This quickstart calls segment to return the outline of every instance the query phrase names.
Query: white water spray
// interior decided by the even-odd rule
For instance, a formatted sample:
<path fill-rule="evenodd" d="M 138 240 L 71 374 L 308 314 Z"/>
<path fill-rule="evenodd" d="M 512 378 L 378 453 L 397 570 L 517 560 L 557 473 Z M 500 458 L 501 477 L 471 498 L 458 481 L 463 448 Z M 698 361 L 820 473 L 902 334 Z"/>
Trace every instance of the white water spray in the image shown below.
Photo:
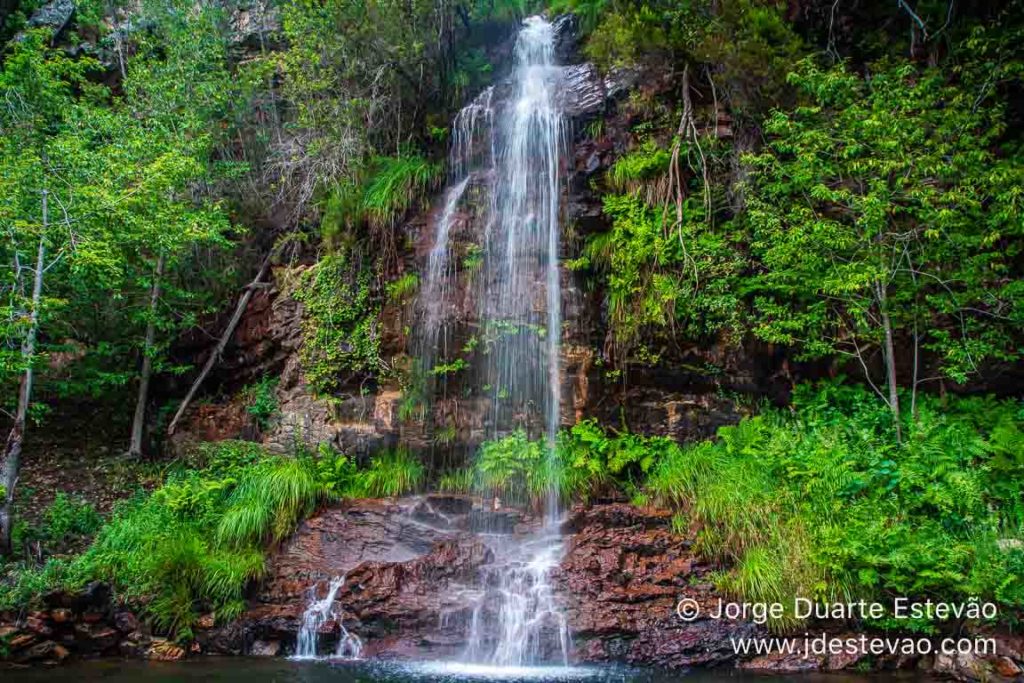
<path fill-rule="evenodd" d="M 336 596 L 346 578 L 342 576 L 331 579 L 326 596 L 322 599 L 317 599 L 317 584 L 313 585 L 310 590 L 310 602 L 304 613 L 302 624 L 298 636 L 294 659 L 318 659 L 318 641 L 319 631 L 328 620 L 335 620 L 340 631 L 339 642 L 334 657 L 346 659 L 359 659 L 362 651 L 362 642 L 355 634 L 351 634 L 342 624 L 340 612 L 335 607 Z"/>
<path fill-rule="evenodd" d="M 476 294 L 477 335 L 485 352 L 477 355 L 476 387 L 490 407 L 485 429 L 495 438 L 519 428 L 547 440 L 549 457 L 544 523 L 534 536 L 511 543 L 508 535 L 493 536 L 494 561 L 482 570 L 478 587 L 452 599 L 471 604 L 465 662 L 506 667 L 568 662 L 569 632 L 549 577 L 564 553 L 559 528 L 561 518 L 554 447 L 561 416 L 560 368 L 562 305 L 559 259 L 560 237 L 560 169 L 567 126 L 556 95 L 563 71 L 555 62 L 555 26 L 539 16 L 526 19 L 516 41 L 511 91 L 488 89 L 460 112 L 453 123 L 449 187 L 439 216 L 421 290 L 416 354 L 426 375 L 424 389 L 428 400 L 435 392 L 431 370 L 453 339 L 451 291 L 457 277 L 453 265 L 452 229 L 454 217 L 470 187 L 479 186 L 488 192 L 486 203 L 475 206 L 487 212 L 481 229 L 483 262 Z"/>
<path fill-rule="evenodd" d="M 493 230 L 487 233 L 486 255 L 485 326 L 495 332 L 486 381 L 492 392 L 492 429 L 495 434 L 521 424 L 522 415 L 540 414 L 550 457 L 544 526 L 536 536 L 514 548 L 501 541 L 495 549 L 495 562 L 482 573 L 483 592 L 472 612 L 466 659 L 509 668 L 554 661 L 567 666 L 570 646 L 567 623 L 555 597 L 550 575 L 564 553 L 558 526 L 561 520 L 554 446 L 560 422 L 561 397 L 560 382 L 561 299 L 559 260 L 560 230 L 559 170 L 566 124 L 554 97 L 561 73 L 554 61 L 555 27 L 539 16 L 525 20 L 515 45 L 515 94 L 501 120 L 505 123 L 497 133 L 498 160 L 493 195 Z"/>

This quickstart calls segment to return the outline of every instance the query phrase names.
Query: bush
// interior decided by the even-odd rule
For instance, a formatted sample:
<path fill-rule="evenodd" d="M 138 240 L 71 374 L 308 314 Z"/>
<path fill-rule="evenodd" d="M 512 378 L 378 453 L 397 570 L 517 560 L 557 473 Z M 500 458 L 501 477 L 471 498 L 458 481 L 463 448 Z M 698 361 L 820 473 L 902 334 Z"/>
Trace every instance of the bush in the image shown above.
<path fill-rule="evenodd" d="M 110 581 L 121 597 L 141 603 L 157 629 L 190 639 L 194 622 L 201 613 L 212 611 L 219 620 L 234 618 L 244 607 L 244 587 L 263 573 L 263 547 L 288 535 L 299 520 L 313 512 L 317 505 L 348 487 L 351 466 L 343 456 L 322 452 L 320 458 L 272 456 L 255 443 L 227 441 L 199 446 L 186 464 L 172 469 L 161 487 L 151 494 L 140 493 L 118 505 L 87 551 L 70 561 L 52 561 L 40 568 L 12 566 L 0 587 L 0 609 L 28 604 L 40 594 L 57 586 L 75 589 L 94 579 Z M 53 536 L 96 528 L 98 519 L 84 507 L 59 496 L 47 517 Z"/>
<path fill-rule="evenodd" d="M 1024 606 L 1021 493 L 1023 480 L 1009 452 L 1024 453 L 1021 404 L 987 398 L 918 398 L 919 418 L 905 420 L 903 443 L 897 442 L 888 407 L 865 389 L 830 384 L 819 387 L 802 386 L 795 394 L 793 412 L 771 411 L 719 430 L 719 438 L 670 452 L 653 469 L 646 488 L 655 498 L 684 510 L 689 520 L 701 525 L 697 548 L 709 558 L 727 563 L 733 568 L 719 577 L 719 586 L 740 599 L 792 603 L 793 596 L 824 599 L 942 596 L 948 600 L 979 596 L 1015 609 Z M 776 626 L 790 625 L 789 617 Z"/>
<path fill-rule="evenodd" d="M 518 430 L 500 439 L 484 442 L 481 446 L 472 471 L 458 471 L 442 477 L 441 486 L 452 490 L 473 488 L 486 494 L 498 496 L 514 505 L 540 506 L 545 502 L 549 491 L 553 488 L 562 500 L 587 499 L 613 486 L 634 490 L 654 464 L 679 447 L 671 440 L 663 437 L 645 437 L 631 433 L 609 434 L 593 420 L 587 420 L 559 433 L 553 459 L 549 454 L 549 449 L 543 441 L 529 439 L 524 431 Z"/>
<path fill-rule="evenodd" d="M 377 327 L 379 306 L 372 296 L 371 273 L 358 262 L 352 263 L 344 254 L 327 255 L 314 266 L 302 272 L 292 294 L 295 299 L 303 304 L 303 342 L 300 355 L 307 380 L 319 395 L 329 395 L 350 380 L 368 377 L 381 368 Z"/>
<path fill-rule="evenodd" d="M 277 378 L 267 376 L 256 383 L 245 388 L 244 392 L 248 400 L 247 412 L 251 415 L 261 431 L 267 430 L 278 411 L 278 403 L 275 391 L 278 382 Z"/>
<path fill-rule="evenodd" d="M 16 525 L 12 544 L 17 548 L 22 548 L 31 543 L 39 543 L 46 553 L 62 552 L 68 546 L 89 538 L 102 526 L 102 519 L 92 504 L 82 499 L 70 496 L 64 492 L 58 492 L 54 500 L 43 513 L 43 521 L 41 525 L 31 526 L 23 524 Z"/>

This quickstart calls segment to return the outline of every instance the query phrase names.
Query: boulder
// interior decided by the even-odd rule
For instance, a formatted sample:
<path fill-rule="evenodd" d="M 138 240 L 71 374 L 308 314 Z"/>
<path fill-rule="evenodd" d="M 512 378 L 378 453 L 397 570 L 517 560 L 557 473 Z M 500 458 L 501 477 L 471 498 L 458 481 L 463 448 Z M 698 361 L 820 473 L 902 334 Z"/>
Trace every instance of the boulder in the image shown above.
<path fill-rule="evenodd" d="M 253 656 L 269 657 L 278 656 L 282 649 L 280 641 L 269 641 L 255 640 L 249 650 L 249 654 Z"/>
<path fill-rule="evenodd" d="M 44 5 L 32 13 L 27 23 L 30 28 L 51 28 L 55 37 L 64 31 L 70 23 L 76 8 L 73 0 L 55 0 Z"/>
<path fill-rule="evenodd" d="M 175 661 L 183 659 L 186 654 L 185 649 L 175 643 L 162 638 L 154 638 L 145 653 L 146 658 L 159 661 Z"/>
<path fill-rule="evenodd" d="M 1021 668 L 1012 660 L 1008 657 L 1002 656 L 996 658 L 993 662 L 993 668 L 997 674 L 1005 678 L 1016 678 L 1022 674 Z"/>

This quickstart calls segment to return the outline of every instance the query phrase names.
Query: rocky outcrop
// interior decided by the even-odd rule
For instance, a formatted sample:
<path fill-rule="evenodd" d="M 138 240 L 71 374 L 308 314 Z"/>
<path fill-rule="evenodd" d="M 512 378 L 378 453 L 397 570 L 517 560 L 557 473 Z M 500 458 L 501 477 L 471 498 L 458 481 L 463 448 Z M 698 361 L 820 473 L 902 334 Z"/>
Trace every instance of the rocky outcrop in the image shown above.
<path fill-rule="evenodd" d="M 472 588 L 505 546 L 519 544 L 536 529 L 535 520 L 519 512 L 495 512 L 481 509 L 479 502 L 463 497 L 431 496 L 402 502 L 357 501 L 329 509 L 305 523 L 274 559 L 251 610 L 237 623 L 215 635 L 206 647 L 227 652 L 245 652 L 255 641 L 283 643 L 287 651 L 293 648 L 304 610 L 313 594 L 321 597 L 333 576 L 346 576 L 337 598 L 345 628 L 363 638 L 368 656 L 434 658 L 455 655 L 465 649 L 472 606 Z M 710 602 L 715 592 L 707 576 L 711 568 L 697 561 L 687 541 L 670 533 L 668 512 L 639 510 L 623 503 L 575 509 L 566 524 L 566 553 L 552 580 L 563 597 L 576 659 L 583 662 L 621 662 L 672 667 L 719 664 L 734 659 L 729 638 L 758 632 L 749 624 L 711 621 L 686 625 L 676 615 L 676 605 L 684 596 Z M 321 634 L 321 647 L 330 652 L 340 631 L 336 623 L 326 623 Z M 490 528 L 504 528 L 508 535 L 487 539 L 470 531 L 484 523 Z"/>
<path fill-rule="evenodd" d="M 247 613 L 227 625 L 215 626 L 213 614 L 199 618 L 192 643 L 179 643 L 155 636 L 135 613 L 115 601 L 108 586 L 98 582 L 77 593 L 54 592 L 46 597 L 42 608 L 27 614 L 0 614 L 0 639 L 11 661 L 22 664 L 55 663 L 74 657 L 123 656 L 168 660 L 203 653 L 275 656 L 293 653 L 303 614 L 312 596 L 322 599 L 332 578 L 345 577 L 335 602 L 337 619 L 323 622 L 318 639 L 321 652 L 333 652 L 343 626 L 364 641 L 364 657 L 430 659 L 457 657 L 465 650 L 481 576 L 487 576 L 506 550 L 532 538 L 540 523 L 527 513 L 483 507 L 480 500 L 461 496 L 434 495 L 398 500 L 359 500 L 326 508 L 307 521 L 270 559 L 266 578 L 252 590 Z M 744 620 L 718 620 L 707 617 L 719 598 L 712 580 L 713 567 L 700 560 L 690 540 L 671 531 L 671 514 L 664 510 L 642 509 L 619 502 L 574 507 L 564 525 L 566 552 L 550 576 L 572 636 L 572 660 L 581 663 L 617 663 L 660 668 L 725 667 L 778 674 L 816 671 L 914 669 L 966 681 L 1020 679 L 1024 660 L 1024 637 L 990 629 L 962 634 L 991 640 L 995 650 L 986 654 L 865 656 L 842 651 L 802 656 L 803 633 L 794 639 L 794 652 L 738 657 L 733 646 L 734 639 L 772 637 L 764 628 Z M 839 623 L 808 626 L 808 636 L 853 639 L 862 635 Z M 684 599 L 699 605 L 702 616 L 690 621 L 681 620 L 676 609 Z"/>
<path fill-rule="evenodd" d="M 678 618 L 676 609 L 681 600 L 690 599 L 707 608 L 718 597 L 708 576 L 712 568 L 701 562 L 692 551 L 690 541 L 670 532 L 670 513 L 658 510 L 643 510 L 622 503 L 575 509 L 568 523 L 572 535 L 559 572 L 559 584 L 568 601 L 567 612 L 578 660 L 586 662 L 618 661 L 641 665 L 675 668 L 717 665 L 736 659 L 730 639 L 762 634 L 753 624 L 708 619 L 687 623 Z"/>
<path fill-rule="evenodd" d="M 108 656 L 135 656 L 157 659 L 179 659 L 185 656 L 185 650 L 163 638 L 153 637 L 132 611 L 116 603 L 109 585 L 96 581 L 78 592 L 56 591 L 46 595 L 40 608 L 27 613 L 0 613 L 0 652 L 4 653 L 3 659 L 16 664 L 51 664 L 60 663 L 72 657 L 84 658 Z"/>

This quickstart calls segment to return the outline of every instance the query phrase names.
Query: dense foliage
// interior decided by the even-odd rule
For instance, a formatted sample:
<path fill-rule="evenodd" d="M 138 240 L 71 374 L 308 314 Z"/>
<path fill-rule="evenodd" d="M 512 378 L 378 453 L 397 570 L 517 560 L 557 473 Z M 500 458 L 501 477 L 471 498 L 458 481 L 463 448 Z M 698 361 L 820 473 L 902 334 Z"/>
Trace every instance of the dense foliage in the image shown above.
<path fill-rule="evenodd" d="M 989 397 L 920 401 L 918 420 L 904 420 L 905 440 L 897 443 L 892 418 L 883 402 L 863 388 L 829 385 L 816 389 L 803 385 L 794 397 L 794 411 L 767 411 L 736 426 L 721 428 L 718 439 L 685 447 L 657 463 L 645 485 L 654 497 L 681 507 L 680 527 L 698 529 L 698 547 L 703 554 L 733 568 L 719 576 L 720 587 L 742 599 L 792 605 L 795 596 L 834 601 L 849 597 L 875 599 L 891 596 L 943 596 L 947 599 L 983 598 L 1013 609 L 1024 607 L 1024 551 L 1018 541 L 1024 531 L 1022 484 L 1024 480 L 1024 411 L 1019 401 L 999 401 Z"/>
<path fill-rule="evenodd" d="M 203 445 L 190 461 L 171 468 L 159 488 L 121 503 L 103 524 L 92 508 L 60 496 L 47 512 L 47 522 L 41 529 L 23 532 L 19 540 L 25 544 L 37 538 L 47 542 L 51 551 L 70 535 L 96 537 L 85 552 L 71 558 L 54 556 L 39 568 L 8 565 L 6 581 L 0 584 L 0 609 L 25 605 L 57 586 L 73 589 L 97 579 L 109 581 L 123 598 L 140 601 L 156 628 L 187 640 L 199 615 L 212 612 L 218 621 L 230 620 L 244 608 L 244 589 L 264 571 L 264 552 L 291 532 L 296 524 L 324 503 L 346 497 L 403 495 L 415 489 L 422 480 L 422 464 L 401 451 L 372 458 L 364 469 L 359 469 L 351 459 L 323 448 L 317 453 L 299 453 L 294 456 L 272 456 L 256 443 L 229 441 Z"/>
<path fill-rule="evenodd" d="M 301 339 L 295 340 L 303 382 L 332 418 L 386 384 L 404 389 L 396 420 L 419 416 L 425 422 L 432 390 L 471 373 L 469 356 L 487 353 L 502 324 L 472 331 L 458 358 L 421 368 L 416 359 L 385 357 L 394 338 L 412 333 L 398 309 L 412 311 L 420 276 L 408 265 L 423 255 L 420 224 L 402 225 L 427 207 L 445 175 L 450 116 L 496 76 L 494 60 L 526 11 L 545 11 L 544 3 L 523 0 L 264 0 L 247 6 L 218 0 L 79 1 L 66 27 L 39 25 L 27 18 L 40 2 L 0 3 L 0 405 L 10 433 L 0 454 L 0 608 L 23 607 L 56 586 L 79 587 L 89 580 L 109 580 L 120 596 L 144 606 L 156 629 L 187 639 L 200 613 L 225 621 L 243 610 L 246 586 L 262 574 L 265 552 L 323 503 L 349 496 L 396 496 L 432 486 L 541 509 L 553 491 L 563 502 L 625 496 L 676 510 L 675 530 L 696 535 L 698 551 L 720 567 L 719 589 L 748 601 L 937 595 L 945 600 L 977 596 L 1024 610 L 1024 412 L 1019 401 L 982 396 L 999 370 L 1018 374 L 1024 350 L 1024 17 L 1020 3 L 833 0 L 551 0 L 547 12 L 574 11 L 583 57 L 629 86 L 596 119 L 575 122 L 602 160 L 584 184 L 577 163 L 571 190 L 599 196 L 600 218 L 565 227 L 565 263 L 600 305 L 598 368 L 628 387 L 632 368 L 713 374 L 690 361 L 767 345 L 792 380 L 790 362 L 810 361 L 845 381 L 812 387 L 791 382 L 792 405 L 769 408 L 697 445 L 582 421 L 559 434 L 555 445 L 530 439 L 523 430 L 485 441 L 465 466 L 433 480 L 432 453 L 374 452 L 366 463 L 332 451 L 274 455 L 248 441 L 205 445 L 189 461 L 150 465 L 156 488 L 123 502 L 104 520 L 95 507 L 66 491 L 32 521 L 13 518 L 23 443 L 45 428 L 51 407 L 85 401 L 134 411 L 131 431 L 112 447 L 137 464 L 161 451 L 166 409 L 208 356 L 215 365 L 252 294 L 275 280 L 277 296 L 296 303 Z M 225 393 L 237 393 L 258 437 L 279 426 L 278 377 L 218 379 Z M 434 450 L 453 448 L 463 427 L 453 412 L 428 436 Z M 486 246 L 470 246 L 457 256 L 471 288 Z"/>

